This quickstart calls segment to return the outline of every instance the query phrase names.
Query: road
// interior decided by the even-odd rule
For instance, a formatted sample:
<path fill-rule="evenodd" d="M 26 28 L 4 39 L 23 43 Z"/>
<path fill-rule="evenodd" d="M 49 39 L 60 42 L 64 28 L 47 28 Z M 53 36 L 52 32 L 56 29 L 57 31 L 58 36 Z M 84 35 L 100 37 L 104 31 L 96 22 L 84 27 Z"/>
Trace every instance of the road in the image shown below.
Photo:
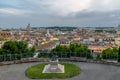
<path fill-rule="evenodd" d="M 63 79 L 66 80 L 120 80 L 120 67 L 116 66 L 109 65 L 99 64 L 90 63 L 76 62 L 69 62 L 72 63 L 80 67 L 82 71 L 81 70 L 81 74 L 75 77 L 68 79 Z M 18 64 L 10 65 L 0 66 L 0 80 L 33 80 L 28 78 L 25 76 L 25 70 L 29 67 L 36 64 L 38 64 L 41 62 L 35 62 L 33 63 L 26 63 Z M 39 80 L 38 78 L 37 80 Z M 58 80 L 57 78 L 56 80 Z"/>

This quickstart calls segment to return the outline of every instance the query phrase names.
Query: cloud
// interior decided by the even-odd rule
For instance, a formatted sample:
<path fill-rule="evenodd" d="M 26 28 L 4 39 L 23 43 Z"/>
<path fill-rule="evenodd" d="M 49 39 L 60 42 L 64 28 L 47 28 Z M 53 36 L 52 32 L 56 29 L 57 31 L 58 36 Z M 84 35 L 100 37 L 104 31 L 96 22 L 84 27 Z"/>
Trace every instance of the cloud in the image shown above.
<path fill-rule="evenodd" d="M 120 1 L 118 0 L 94 0 L 96 1 L 92 0 L 91 3 L 91 7 L 89 9 L 93 11 L 97 11 L 108 12 L 109 11 L 120 10 L 120 4 L 119 6 Z"/>
<path fill-rule="evenodd" d="M 30 11 L 35 14 L 46 14 L 61 16 L 65 17 L 66 16 L 73 16 L 80 12 L 88 11 L 86 12 L 92 11 L 105 12 L 109 11 L 120 10 L 120 4 L 119 6 L 120 1 L 118 0 L 16 0 L 10 1 L 12 0 L 7 0 L 6 2 L 2 0 L 2 5 L 0 7 L 2 6 L 3 7 L 7 6 L 11 8 L 17 9 L 21 9 L 25 10 L 29 12 Z"/>
<path fill-rule="evenodd" d="M 25 11 L 12 8 L 0 8 L 0 14 L 3 15 L 15 15 L 13 16 L 17 15 L 15 16 L 19 15 L 22 15 L 22 17 L 25 13 Z"/>
<path fill-rule="evenodd" d="M 23 16 L 30 15 L 32 13 L 29 9 L 28 11 L 26 7 L 25 9 L 26 5 L 29 6 L 25 3 L 24 5 L 24 2 L 20 0 L 9 0 L 3 1 L 5 0 L 0 0 L 0 16 Z"/>
<path fill-rule="evenodd" d="M 120 1 L 118 0 L 38 0 L 35 2 L 34 3 L 43 7 L 44 5 L 44 9 L 45 9 L 49 12 L 57 15 L 64 16 L 74 15 L 79 12 L 86 11 L 96 11 L 100 12 L 98 11 L 104 11 L 102 12 L 107 11 L 120 10 L 120 4 L 119 6 Z M 32 1 L 34 0 L 30 0 Z"/>
<path fill-rule="evenodd" d="M 61 0 L 52 0 L 55 2 L 50 2 L 46 3 L 48 4 L 48 9 L 55 13 L 58 13 L 56 14 L 64 16 L 76 13 L 80 11 L 82 11 L 88 9 L 90 6 L 90 0 L 63 0 L 65 1 Z"/>
<path fill-rule="evenodd" d="M 0 9 L 0 14 L 6 14 L 17 15 L 18 13 L 18 11 L 14 9 Z"/>
<path fill-rule="evenodd" d="M 40 25 L 44 26 L 45 25 L 81 25 L 85 26 L 104 25 L 112 25 L 119 24 L 120 16 L 120 4 L 119 6 L 120 0 L 0 0 L 0 15 L 1 21 L 0 26 L 1 24 L 4 25 L 12 25 L 12 26 L 17 25 L 21 23 L 22 24 L 26 24 L 29 22 L 31 22 L 31 24 Z M 6 20 L 9 24 L 6 24 Z M 14 21 L 10 20 L 13 19 L 14 19 Z"/>

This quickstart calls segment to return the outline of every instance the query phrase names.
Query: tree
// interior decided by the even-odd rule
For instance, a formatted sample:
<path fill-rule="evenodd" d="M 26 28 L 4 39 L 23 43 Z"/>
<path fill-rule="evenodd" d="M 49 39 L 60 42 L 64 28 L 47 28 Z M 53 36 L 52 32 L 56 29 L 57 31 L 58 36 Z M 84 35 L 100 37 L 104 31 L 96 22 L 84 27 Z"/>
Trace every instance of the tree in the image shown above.
<path fill-rule="evenodd" d="M 31 47 L 29 49 L 29 56 L 33 56 L 35 51 L 36 51 L 36 50 L 35 46 Z"/>
<path fill-rule="evenodd" d="M 115 48 L 110 49 L 112 48 L 108 48 L 102 52 L 102 58 L 105 59 L 111 59 L 116 60 L 118 55 L 118 50 L 119 49 Z"/>
<path fill-rule="evenodd" d="M 20 53 L 24 53 L 28 52 L 28 43 L 24 41 L 15 41 L 15 43 L 19 51 L 18 50 L 19 55 Z"/>
<path fill-rule="evenodd" d="M 35 52 L 35 47 L 31 47 L 31 48 L 28 47 L 28 43 L 24 41 L 8 41 L 4 43 L 4 45 L 2 46 L 2 48 L 0 49 L 0 54 L 3 55 L 4 57 L 6 57 L 6 59 L 5 60 L 16 60 L 16 59 L 21 59 L 22 57 L 25 57 L 26 58 L 26 57 L 30 57 L 33 56 L 33 53 Z M 9 57 L 7 58 L 7 57 Z M 8 59 L 8 58 L 10 58 Z"/>
<path fill-rule="evenodd" d="M 6 39 L 1 37 L 0 36 L 0 41 L 4 41 Z"/>
<path fill-rule="evenodd" d="M 109 58 L 108 54 L 111 54 L 111 50 L 112 49 L 108 48 L 102 51 L 102 58 L 105 59 Z"/>
<path fill-rule="evenodd" d="M 18 51 L 18 49 L 16 45 L 13 41 L 8 41 L 7 43 L 6 41 L 2 47 L 2 49 L 5 53 L 6 51 L 6 54 L 16 54 Z"/>
<path fill-rule="evenodd" d="M 86 45 L 79 44 L 75 44 L 71 43 L 69 46 L 65 46 L 61 45 L 56 46 L 55 48 L 51 50 L 51 54 L 55 53 L 53 52 L 59 53 L 57 55 L 61 57 L 61 56 L 64 57 L 69 57 L 73 56 L 78 57 L 83 57 L 92 58 L 91 50 L 89 49 L 88 48 Z"/>
<path fill-rule="evenodd" d="M 119 46 L 118 57 L 118 62 L 120 62 L 120 48 Z"/>

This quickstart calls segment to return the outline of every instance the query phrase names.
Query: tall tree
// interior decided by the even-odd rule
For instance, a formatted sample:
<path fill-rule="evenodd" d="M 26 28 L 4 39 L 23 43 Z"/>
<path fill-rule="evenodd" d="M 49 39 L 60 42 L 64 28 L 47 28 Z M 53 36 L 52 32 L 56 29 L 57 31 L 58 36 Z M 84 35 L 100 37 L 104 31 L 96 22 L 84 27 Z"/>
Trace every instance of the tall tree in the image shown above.
<path fill-rule="evenodd" d="M 110 59 L 117 60 L 118 54 L 118 48 L 114 48 L 110 49 L 112 48 L 108 48 L 105 50 L 103 50 L 102 54 L 102 58 L 105 59 Z"/>
<path fill-rule="evenodd" d="M 73 44 L 72 42 L 69 46 L 59 45 L 55 47 L 54 49 L 51 50 L 52 55 L 54 51 L 55 52 L 58 53 L 58 56 L 64 55 L 62 57 L 71 57 L 71 56 L 75 56 L 75 57 L 87 57 L 87 58 L 92 58 L 91 50 L 89 50 L 87 46 L 84 45 L 81 45 L 81 44 Z M 64 56 L 65 55 L 65 56 Z"/>
<path fill-rule="evenodd" d="M 5 42 L 3 46 L 2 47 L 2 48 L 6 55 L 7 54 L 16 54 L 18 51 L 18 49 L 16 45 L 13 41 L 7 41 L 9 42 Z"/>
<path fill-rule="evenodd" d="M 19 52 L 17 53 L 24 53 L 28 52 L 28 43 L 24 41 L 17 41 L 15 42 L 17 47 L 18 47 Z"/>
<path fill-rule="evenodd" d="M 120 48 L 119 46 L 118 58 L 118 62 L 120 62 Z"/>

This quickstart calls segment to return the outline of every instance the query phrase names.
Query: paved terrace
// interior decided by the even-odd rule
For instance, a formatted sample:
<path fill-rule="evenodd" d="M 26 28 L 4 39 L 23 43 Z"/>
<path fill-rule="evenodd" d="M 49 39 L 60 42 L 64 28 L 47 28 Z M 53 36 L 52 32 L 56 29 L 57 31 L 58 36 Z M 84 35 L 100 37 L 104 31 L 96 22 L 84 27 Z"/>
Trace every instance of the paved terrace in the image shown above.
<path fill-rule="evenodd" d="M 90 63 L 78 62 L 70 62 L 74 64 L 75 64 L 80 67 L 81 67 L 82 70 L 80 75 L 77 76 L 69 79 L 63 79 L 66 80 L 120 80 L 120 67 L 116 66 L 109 65 L 99 64 Z M 16 64 L 10 65 L 0 66 L 0 80 L 33 80 L 28 78 L 25 76 L 25 70 L 29 67 L 33 65 L 41 63 L 42 62 L 34 62 L 32 63 L 28 63 Z M 38 78 L 37 80 L 39 80 Z M 57 78 L 56 80 L 58 80 Z"/>

